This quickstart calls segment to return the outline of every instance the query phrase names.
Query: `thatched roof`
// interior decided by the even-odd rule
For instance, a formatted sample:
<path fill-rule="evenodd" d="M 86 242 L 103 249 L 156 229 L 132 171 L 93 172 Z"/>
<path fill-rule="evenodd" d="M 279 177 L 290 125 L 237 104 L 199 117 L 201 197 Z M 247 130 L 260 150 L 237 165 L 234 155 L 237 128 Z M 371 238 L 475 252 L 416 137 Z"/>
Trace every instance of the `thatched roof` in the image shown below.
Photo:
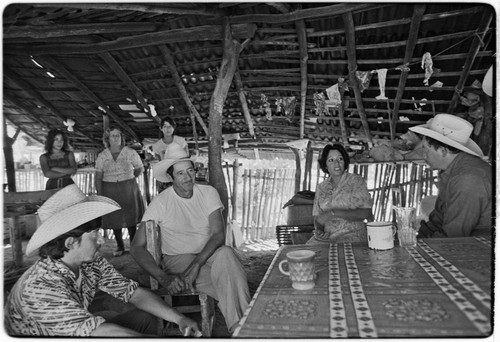
<path fill-rule="evenodd" d="M 468 109 L 459 100 L 477 79 L 481 81 L 494 60 L 496 49 L 495 11 L 490 5 L 478 3 L 463 4 L 457 3 L 280 3 L 124 3 L 104 2 L 100 3 L 49 3 L 11 4 L 3 10 L 3 118 L 40 142 L 44 141 L 48 128 L 66 129 L 64 121 L 75 121 L 74 132 L 69 134 L 76 151 L 101 150 L 104 116 L 114 125 L 119 125 L 133 141 L 151 141 L 158 138 L 158 117 L 171 116 L 178 122 L 177 134 L 185 137 L 194 146 L 195 139 L 201 147 L 207 146 L 210 102 L 218 78 L 224 51 L 224 23 L 229 23 L 233 40 L 241 44 L 237 70 L 224 103 L 222 122 L 222 134 L 239 133 L 238 148 L 280 150 L 289 141 L 308 138 L 317 146 L 336 140 L 351 144 L 376 144 L 379 139 L 393 139 L 406 132 L 409 126 L 425 122 L 438 112 L 467 113 Z M 314 95 L 329 99 L 326 90 L 338 83 L 340 77 L 348 81 L 348 91 L 343 93 L 344 106 L 322 112 Z M 356 84 L 355 71 L 373 71 L 368 88 L 361 91 Z M 426 85 L 422 59 L 427 51 L 432 56 L 432 73 Z M 379 85 L 380 69 L 388 69 L 384 89 Z M 294 96 L 296 101 L 287 111 L 279 105 Z M 384 91 L 387 99 L 377 99 Z"/>

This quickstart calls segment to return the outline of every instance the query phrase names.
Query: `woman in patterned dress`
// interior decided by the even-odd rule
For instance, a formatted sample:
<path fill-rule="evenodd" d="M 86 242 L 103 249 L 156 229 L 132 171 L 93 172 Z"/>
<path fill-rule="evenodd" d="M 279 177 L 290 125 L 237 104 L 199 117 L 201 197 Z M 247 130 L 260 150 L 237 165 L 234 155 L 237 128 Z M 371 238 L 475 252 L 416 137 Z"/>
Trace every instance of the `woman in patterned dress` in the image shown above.
<path fill-rule="evenodd" d="M 329 177 L 318 185 L 315 196 L 313 210 L 315 228 L 314 235 L 307 243 L 324 242 L 354 242 L 367 241 L 367 236 L 365 224 L 365 220 L 373 221 L 372 200 L 368 192 L 365 180 L 360 175 L 348 173 L 349 157 L 343 146 L 339 144 L 326 145 L 318 160 L 319 165 L 323 172 L 327 173 Z"/>
<path fill-rule="evenodd" d="M 70 150 L 67 135 L 62 131 L 58 129 L 49 130 L 45 143 L 45 153 L 40 156 L 40 162 L 41 168 L 45 177 L 49 178 L 46 183 L 46 190 L 61 188 L 74 183 L 71 176 L 76 173 L 77 169 L 74 153 Z"/>
<path fill-rule="evenodd" d="M 142 160 L 136 151 L 126 146 L 124 137 L 120 129 L 113 128 L 106 131 L 104 135 L 104 142 L 106 149 L 99 154 L 96 160 L 95 184 L 98 195 L 106 196 L 114 200 L 120 205 L 122 209 L 106 215 L 102 219 L 102 229 L 113 229 L 117 245 L 117 249 L 112 255 L 119 256 L 123 254 L 125 249 L 122 234 L 122 228 L 127 227 L 129 233 L 130 241 L 134 238 L 136 230 L 136 226 L 141 220 L 144 210 L 144 202 L 135 178 L 142 174 L 143 170 Z"/>

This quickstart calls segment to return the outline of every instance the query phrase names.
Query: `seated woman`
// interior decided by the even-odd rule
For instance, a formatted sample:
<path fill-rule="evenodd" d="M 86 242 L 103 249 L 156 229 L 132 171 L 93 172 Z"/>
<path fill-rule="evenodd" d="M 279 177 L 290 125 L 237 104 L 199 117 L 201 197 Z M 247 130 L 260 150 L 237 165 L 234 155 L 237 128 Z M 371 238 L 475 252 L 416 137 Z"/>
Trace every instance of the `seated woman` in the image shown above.
<path fill-rule="evenodd" d="M 318 185 L 314 200 L 313 212 L 315 229 L 313 237 L 307 243 L 328 242 L 362 242 L 367 241 L 367 234 L 364 220 L 373 221 L 372 200 L 368 192 L 365 180 L 359 175 L 348 173 L 349 157 L 343 146 L 339 144 L 325 146 L 318 160 L 321 170 L 330 176 Z"/>

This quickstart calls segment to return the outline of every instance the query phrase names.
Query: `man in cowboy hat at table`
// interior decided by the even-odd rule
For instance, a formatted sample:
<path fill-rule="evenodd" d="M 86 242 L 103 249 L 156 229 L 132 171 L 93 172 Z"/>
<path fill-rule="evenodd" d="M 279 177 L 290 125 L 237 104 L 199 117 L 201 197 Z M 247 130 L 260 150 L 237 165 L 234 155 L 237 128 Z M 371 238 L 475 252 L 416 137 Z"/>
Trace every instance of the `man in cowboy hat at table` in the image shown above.
<path fill-rule="evenodd" d="M 7 333 L 12 336 L 56 336 L 60 337 L 93 336 L 135 337 L 150 336 L 156 333 L 156 316 L 177 323 L 182 332 L 200 333 L 197 323 L 168 306 L 162 299 L 148 290 L 139 287 L 138 283 L 124 277 L 97 252 L 103 242 L 94 219 L 106 214 L 120 209 L 119 205 L 109 198 L 95 195 L 88 197 L 74 184 L 61 189 L 47 200 L 37 211 L 42 223 L 33 235 L 27 246 L 26 255 L 39 254 L 41 258 L 20 277 L 10 292 L 5 305 L 4 320 Z M 135 305 L 136 309 L 119 314 L 108 321 L 103 317 L 91 314 L 88 309 L 97 291 L 101 290 L 123 301 Z"/>
<path fill-rule="evenodd" d="M 218 305 L 225 319 L 228 330 L 232 333 L 248 305 L 250 298 L 246 274 L 232 247 L 224 246 L 225 239 L 224 224 L 222 213 L 223 205 L 215 188 L 208 185 L 195 184 L 194 160 L 182 149 L 174 146 L 167 150 L 163 160 L 153 166 L 153 174 L 156 179 L 163 182 L 173 179 L 173 185 L 156 196 L 149 205 L 142 219 L 143 223 L 152 219 L 160 227 L 161 239 L 162 265 L 165 271 L 156 264 L 153 258 L 146 248 L 146 239 L 145 226 L 141 224 L 131 245 L 131 253 L 136 262 L 172 294 L 187 290 L 195 289 L 212 297 L 218 301 Z"/>
<path fill-rule="evenodd" d="M 423 145 L 427 163 L 433 170 L 440 170 L 438 186 L 439 193 L 433 210 L 429 216 L 428 222 L 422 221 L 419 232 L 419 237 L 464 237 L 482 234 L 491 234 L 492 224 L 492 166 L 483 160 L 484 156 L 480 148 L 470 137 L 473 127 L 469 122 L 456 116 L 448 114 L 438 114 L 425 124 L 409 128 L 412 131 L 423 136 Z"/>

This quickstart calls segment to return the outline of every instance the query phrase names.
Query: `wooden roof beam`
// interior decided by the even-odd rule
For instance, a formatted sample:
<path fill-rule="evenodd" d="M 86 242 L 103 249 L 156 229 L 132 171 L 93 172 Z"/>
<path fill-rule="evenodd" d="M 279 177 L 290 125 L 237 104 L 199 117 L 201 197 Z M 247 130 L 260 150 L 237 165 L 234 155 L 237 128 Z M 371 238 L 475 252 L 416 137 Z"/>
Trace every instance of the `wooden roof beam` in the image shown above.
<path fill-rule="evenodd" d="M 420 4 L 415 5 L 409 31 L 409 35 L 406 46 L 405 54 L 403 62 L 404 65 L 408 65 L 413 55 L 416 44 L 418 39 L 418 35 L 423 15 L 427 6 Z M 390 121 L 391 141 L 395 138 L 396 127 L 397 119 L 398 121 L 399 108 L 405 89 L 405 87 L 409 72 L 409 70 L 403 69 L 401 73 L 399 81 L 398 88 L 392 112 L 392 120 Z M 389 102 L 388 104 L 390 109 Z"/>
<path fill-rule="evenodd" d="M 64 37 L 84 35 L 94 35 L 116 33 L 131 33 L 136 32 L 143 33 L 149 31 L 156 31 L 158 28 L 158 24 L 151 23 L 131 22 L 125 23 L 86 24 L 64 25 L 42 25 L 38 26 L 32 25 L 28 25 L 20 27 L 14 26 L 10 26 L 3 35 L 3 39 L 29 38 L 40 39 L 44 39 L 58 37 Z"/>
<path fill-rule="evenodd" d="M 32 3 L 32 7 L 39 7 L 72 8 L 86 10 L 101 10 L 124 11 L 134 11 L 146 13 L 167 14 L 205 16 L 212 16 L 219 17 L 224 15 L 225 11 L 214 9 L 207 9 L 206 5 L 200 8 L 194 9 L 189 8 L 172 6 L 168 3 L 164 3 L 158 6 L 150 3 L 146 4 L 136 3 L 64 3 L 60 4 L 48 3 Z"/>
<path fill-rule="evenodd" d="M 43 121 L 35 116 L 30 114 L 31 112 L 30 108 L 29 108 L 22 103 L 16 99 L 8 95 L 4 91 L 3 95 L 5 100 L 9 101 L 11 103 L 26 113 L 25 115 L 45 128 L 48 129 L 48 124 Z M 10 120 L 14 125 L 15 123 L 11 118 Z M 44 143 L 38 140 L 40 139 L 34 139 L 42 143 Z"/>
<path fill-rule="evenodd" d="M 8 78 L 20 88 L 34 98 L 49 110 L 63 121 L 64 121 L 68 118 L 60 113 L 59 111 L 40 95 L 37 91 L 32 88 L 32 86 L 27 83 L 10 70 L 4 66 L 3 74 L 4 72 L 4 76 Z M 101 142 L 88 135 L 84 132 L 78 129 L 79 128 L 74 128 L 74 131 L 89 138 L 90 140 L 95 142 L 101 144 Z"/>
<path fill-rule="evenodd" d="M 483 42 L 485 36 L 488 31 L 488 28 L 492 20 L 494 13 L 487 7 L 485 9 L 472 43 L 466 60 L 463 69 L 462 74 L 457 84 L 450 104 L 448 108 L 448 113 L 453 113 L 455 109 L 461 93 L 473 64 L 474 60 L 476 57 Z"/>
<path fill-rule="evenodd" d="M 160 44 L 183 43 L 194 41 L 223 40 L 223 33 L 220 26 L 215 25 L 202 26 L 187 28 L 160 31 L 141 35 L 121 37 L 116 40 L 91 44 L 53 44 L 43 45 L 39 44 L 13 45 L 5 44 L 4 51 L 12 54 L 33 55 L 37 56 L 39 55 L 50 54 L 54 55 L 59 54 L 81 54 L 104 53 L 111 51 L 135 48 Z M 247 39 L 253 37 L 257 27 L 255 24 L 249 23 L 231 25 L 234 38 Z"/>
<path fill-rule="evenodd" d="M 136 133 L 115 113 L 109 107 L 72 73 L 66 69 L 62 63 L 49 56 L 44 56 L 37 59 L 46 67 L 50 68 L 54 70 L 73 83 L 73 85 L 81 91 L 91 100 L 98 106 L 104 109 L 106 113 L 113 118 L 113 119 L 124 131 L 129 133 L 132 137 L 138 141 L 140 140 Z"/>
<path fill-rule="evenodd" d="M 169 49 L 165 45 L 161 45 L 157 48 L 159 48 L 162 54 L 162 56 L 170 71 L 170 73 L 179 92 L 190 112 L 192 122 L 194 122 L 194 116 L 204 131 L 206 136 L 209 136 L 209 131 L 201 116 L 194 106 L 180 77 L 171 53 Z"/>
<path fill-rule="evenodd" d="M 359 115 L 361 119 L 363 128 L 368 142 L 369 148 L 373 147 L 373 143 L 365 112 L 364 109 L 362 95 L 359 86 L 358 79 L 356 76 L 357 67 L 356 54 L 355 35 L 354 28 L 354 23 L 352 13 L 346 13 L 342 15 L 344 23 L 346 34 L 346 39 L 348 62 L 349 77 L 349 81 L 352 86 L 355 96 L 355 100 Z"/>
<path fill-rule="evenodd" d="M 298 20 L 312 19 L 347 13 L 358 10 L 367 9 L 372 7 L 375 5 L 365 4 L 337 4 L 333 5 L 307 9 L 302 9 L 283 14 L 265 14 L 267 15 L 256 14 L 242 15 L 229 17 L 231 22 L 236 23 L 263 23 L 276 24 L 294 22 Z"/>
<path fill-rule="evenodd" d="M 136 86 L 119 64 L 111 55 L 111 54 L 106 52 L 99 55 L 107 64 L 126 86 L 131 90 L 135 97 L 142 107 L 147 116 L 159 124 L 160 120 L 157 116 L 153 116 L 146 100 L 143 96 L 142 90 Z"/>

